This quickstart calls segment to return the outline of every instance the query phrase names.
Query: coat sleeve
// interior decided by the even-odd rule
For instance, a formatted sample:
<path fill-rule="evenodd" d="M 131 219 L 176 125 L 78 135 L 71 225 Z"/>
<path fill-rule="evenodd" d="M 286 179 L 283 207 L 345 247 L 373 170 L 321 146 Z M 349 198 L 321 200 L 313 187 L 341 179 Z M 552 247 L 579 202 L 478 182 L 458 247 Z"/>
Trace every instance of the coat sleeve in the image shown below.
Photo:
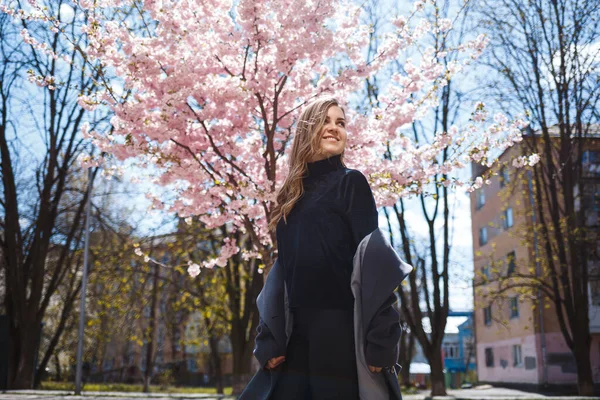
<path fill-rule="evenodd" d="M 255 338 L 255 345 L 253 353 L 262 368 L 264 368 L 270 359 L 284 354 L 279 348 L 272 333 L 261 318 L 258 327 L 256 328 L 257 334 Z"/>
<path fill-rule="evenodd" d="M 343 178 L 342 188 L 346 215 L 347 215 L 350 222 L 351 232 L 355 248 L 363 238 L 373 231 L 378 228 L 378 214 L 376 205 L 371 188 L 365 176 L 359 170 L 350 170 Z"/>
<path fill-rule="evenodd" d="M 376 314 L 369 325 L 366 334 L 366 340 L 365 357 L 368 365 L 379 367 L 387 367 L 395 365 L 398 359 L 399 353 L 399 341 L 402 333 L 402 329 L 399 321 L 400 317 L 399 313 L 393 306 L 397 300 L 395 293 L 392 293 L 378 310 Z"/>

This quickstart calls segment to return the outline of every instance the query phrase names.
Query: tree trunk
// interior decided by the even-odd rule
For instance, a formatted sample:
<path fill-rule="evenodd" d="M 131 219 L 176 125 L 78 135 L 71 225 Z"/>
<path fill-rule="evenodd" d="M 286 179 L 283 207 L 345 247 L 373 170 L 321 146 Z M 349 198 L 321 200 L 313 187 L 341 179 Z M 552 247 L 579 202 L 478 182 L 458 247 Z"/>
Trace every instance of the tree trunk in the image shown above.
<path fill-rule="evenodd" d="M 584 336 L 575 341 L 574 355 L 577 368 L 577 378 L 578 396 L 593 396 L 593 376 L 590 355 L 590 336 L 588 332 L 581 332 L 580 336 Z"/>
<path fill-rule="evenodd" d="M 152 292 L 151 308 L 151 312 L 149 328 L 149 333 L 146 358 L 146 369 L 144 373 L 144 384 L 143 391 L 148 394 L 150 390 L 150 385 L 153 373 L 154 365 L 154 360 L 157 335 L 157 314 L 158 292 L 159 268 L 158 264 L 154 263 L 154 272 Z"/>
<path fill-rule="evenodd" d="M 51 359 L 52 355 L 55 355 L 57 364 L 58 362 L 58 355 L 55 351 L 59 341 L 62 335 L 65 330 L 66 324 L 71 314 L 72 309 L 76 299 L 81 289 L 81 280 L 77 286 L 77 287 L 73 293 L 64 300 L 65 301 L 58 326 L 52 337 L 44 354 L 37 368 L 34 385 L 37 389 L 41 384 L 41 380 L 44 372 Z"/>
<path fill-rule="evenodd" d="M 436 396 L 446 396 L 445 378 L 443 371 L 443 361 L 442 356 L 440 351 L 436 351 L 434 350 L 432 355 L 429 357 L 431 372 L 431 397 Z"/>
<path fill-rule="evenodd" d="M 216 389 L 218 394 L 223 394 L 224 392 L 223 375 L 221 365 L 221 360 L 220 355 L 218 351 L 218 344 L 219 340 L 216 336 L 212 335 L 209 338 L 211 363 L 212 365 L 215 378 L 215 383 Z"/>
<path fill-rule="evenodd" d="M 173 360 L 178 360 L 182 358 L 181 355 L 181 348 L 180 346 L 180 350 L 177 349 L 177 345 L 181 346 L 180 342 L 178 341 L 180 340 L 175 340 L 175 338 L 179 338 L 179 326 L 176 326 L 178 325 L 174 323 L 172 324 L 171 335 L 171 348 L 172 356 Z"/>
<path fill-rule="evenodd" d="M 55 352 L 54 355 L 55 369 L 56 367 L 55 381 L 59 382 L 62 381 L 62 377 L 61 370 L 60 362 L 58 354 L 58 352 Z"/>
<path fill-rule="evenodd" d="M 240 394 L 246 386 L 252 376 L 251 371 L 251 360 L 253 344 L 245 340 L 245 337 L 242 335 L 243 331 L 232 326 L 232 346 L 233 368 L 233 394 Z"/>
<path fill-rule="evenodd" d="M 402 381 L 402 385 L 405 387 L 411 387 L 412 383 L 410 380 L 410 364 L 412 360 L 414 350 L 415 340 L 414 335 L 410 332 L 405 331 L 403 335 L 400 340 L 400 350 L 399 355 L 398 362 L 401 366 L 400 374 Z"/>
<path fill-rule="evenodd" d="M 259 317 L 256 303 L 256 299 L 264 284 L 264 277 L 256 266 L 255 258 L 247 264 L 240 255 L 234 260 L 229 260 L 226 272 L 228 277 L 229 305 L 232 315 L 230 335 L 232 345 L 233 367 L 233 394 L 240 394 L 252 377 L 252 360 L 256 328 L 259 322 Z M 241 287 L 240 282 L 243 276 L 248 273 L 252 274 L 252 280 L 246 282 L 246 288 L 243 299 L 239 294 Z M 251 241 L 242 242 L 238 233 L 236 232 L 236 243 L 241 243 L 251 249 L 253 245 Z"/>
<path fill-rule="evenodd" d="M 34 321 L 15 328 L 11 322 L 10 331 L 10 341 L 11 345 L 9 350 L 8 389 L 32 389 L 35 377 L 35 365 L 39 342 L 38 338 L 40 334 L 41 326 L 41 321 Z"/>

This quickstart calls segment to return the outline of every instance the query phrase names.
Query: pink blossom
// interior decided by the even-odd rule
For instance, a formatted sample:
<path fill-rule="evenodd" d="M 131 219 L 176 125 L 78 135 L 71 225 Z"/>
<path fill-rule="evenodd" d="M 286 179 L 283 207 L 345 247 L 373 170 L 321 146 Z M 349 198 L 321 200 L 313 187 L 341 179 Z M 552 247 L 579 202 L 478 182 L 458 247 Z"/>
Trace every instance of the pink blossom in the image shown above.
<path fill-rule="evenodd" d="M 194 278 L 200 274 L 201 270 L 200 266 L 199 265 L 195 263 L 191 263 L 188 267 L 188 274 L 193 278 Z"/>
<path fill-rule="evenodd" d="M 540 158 L 538 154 L 531 154 L 528 159 L 528 163 L 527 163 L 529 166 L 533 166 L 539 162 L 540 160 Z"/>
<path fill-rule="evenodd" d="M 447 18 L 444 18 L 440 20 L 438 24 L 438 27 L 441 32 L 444 32 L 450 30 L 452 27 L 452 22 L 451 20 Z"/>
<path fill-rule="evenodd" d="M 522 139 L 524 119 L 495 114 L 493 124 L 488 123 L 486 105 L 478 102 L 469 124 L 437 133 L 429 143 L 416 143 L 405 129 L 426 116 L 439 101 L 439 89 L 480 55 L 488 41 L 484 34 L 453 49 L 437 49 L 428 44 L 429 35 L 450 35 L 452 19 L 441 19 L 435 27 L 425 11 L 426 1 L 415 1 L 413 14 L 392 19 L 392 31 L 382 35 L 382 43 L 370 61 L 364 58 L 372 28 L 361 23 L 359 6 L 349 1 L 322 0 L 317 8 L 309 2 L 239 0 L 235 14 L 231 13 L 231 2 L 182 0 L 174 7 L 162 1 L 143 1 L 142 11 L 156 29 L 150 33 L 133 30 L 129 23 L 107 18 L 107 10 L 131 7 L 131 0 L 80 0 L 73 3 L 88 16 L 87 25 L 80 27 L 87 41 L 86 62 L 108 68 L 118 83 L 102 82 L 103 92 L 78 97 L 78 105 L 89 112 L 103 106 L 111 110 L 112 133 L 93 131 L 84 123 L 81 135 L 117 161 L 129 160 L 144 168 L 161 170 L 153 179 L 160 186 L 177 186 L 177 198 L 168 202 L 149 192 L 152 209 L 164 209 L 178 214 L 191 224 L 193 215 L 210 229 L 228 224 L 233 231 L 252 229 L 254 250 L 243 255 L 259 259 L 272 252 L 272 236 L 268 230 L 266 210 L 271 209 L 278 189 L 284 181 L 294 125 L 305 103 L 321 94 L 332 94 L 340 100 L 350 99 L 363 87 L 365 78 L 387 70 L 408 53 L 415 55 L 392 73 L 389 85 L 381 93 L 379 105 L 362 114 L 345 105 L 350 119 L 347 164 L 369 174 L 378 205 L 392 205 L 401 196 L 421 193 L 435 174 L 449 175 L 471 162 L 490 164 L 490 150 L 507 148 Z M 195 277 L 202 268 L 222 267 L 241 249 L 227 237 L 214 258 L 188 265 L 188 273 Z M 449 178 L 442 185 L 474 189 L 488 183 L 479 176 L 474 181 Z M 46 43 L 38 43 L 23 29 L 23 40 L 49 57 L 57 57 Z M 40 86 L 56 87 L 55 77 L 37 76 L 32 70 L 28 78 Z M 49 17 L 18 12 L 20 16 L 42 21 Z M 120 174 L 118 166 L 106 165 L 107 174 Z M 333 70 L 328 65 L 341 56 L 345 61 Z M 438 157 L 446 151 L 452 158 L 440 165 Z M 95 160 L 81 158 L 80 164 L 90 167 Z M 381 159 L 390 142 L 390 159 Z M 2 12 L 18 14 L 4 7 Z"/>

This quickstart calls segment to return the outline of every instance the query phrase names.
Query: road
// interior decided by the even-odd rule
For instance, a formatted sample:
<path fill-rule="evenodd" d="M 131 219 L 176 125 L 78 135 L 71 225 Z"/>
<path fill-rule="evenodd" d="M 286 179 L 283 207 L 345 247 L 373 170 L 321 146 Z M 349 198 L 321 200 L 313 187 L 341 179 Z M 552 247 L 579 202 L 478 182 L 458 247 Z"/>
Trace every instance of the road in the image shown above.
<path fill-rule="evenodd" d="M 103 392 L 84 392 L 84 396 L 74 396 L 73 392 L 65 391 L 12 391 L 10 392 L 0 392 L 0 400 L 124 400 L 138 400 L 142 399 L 163 400 L 183 400 L 187 399 L 220 400 L 235 400 L 235 397 L 203 394 L 177 394 L 153 393 L 149 394 L 143 393 Z M 430 398 L 427 390 L 414 395 L 404 395 L 402 400 L 583 400 L 600 399 L 600 397 L 560 396 L 547 396 L 513 389 L 495 388 L 488 385 L 479 388 L 456 390 L 448 390 L 448 396 Z"/>

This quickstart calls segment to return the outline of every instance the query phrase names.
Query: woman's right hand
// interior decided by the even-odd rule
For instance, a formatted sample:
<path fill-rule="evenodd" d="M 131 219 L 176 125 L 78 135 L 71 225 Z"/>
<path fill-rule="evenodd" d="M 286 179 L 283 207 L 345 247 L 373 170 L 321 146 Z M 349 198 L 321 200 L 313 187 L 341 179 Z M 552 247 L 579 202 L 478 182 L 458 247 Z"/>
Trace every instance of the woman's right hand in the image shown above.
<path fill-rule="evenodd" d="M 276 357 L 272 358 L 267 362 L 266 367 L 268 369 L 272 369 L 276 367 L 281 363 L 285 361 L 285 356 L 278 356 L 280 357 Z"/>

